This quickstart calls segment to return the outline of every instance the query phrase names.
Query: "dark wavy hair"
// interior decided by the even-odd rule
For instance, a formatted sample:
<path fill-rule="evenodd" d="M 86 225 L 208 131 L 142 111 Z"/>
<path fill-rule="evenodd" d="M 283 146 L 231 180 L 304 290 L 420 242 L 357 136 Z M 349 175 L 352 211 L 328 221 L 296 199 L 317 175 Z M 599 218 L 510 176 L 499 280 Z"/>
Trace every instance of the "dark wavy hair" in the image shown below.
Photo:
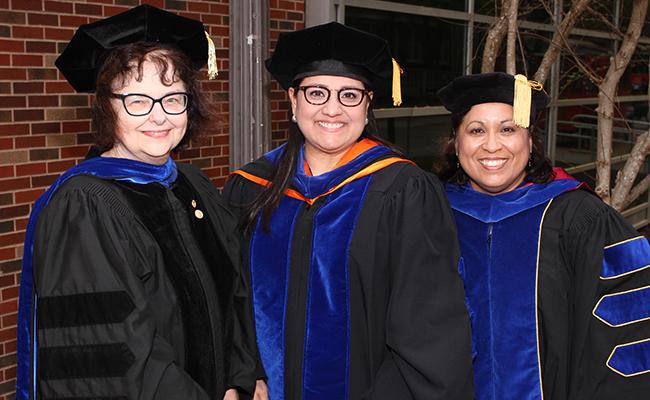
<path fill-rule="evenodd" d="M 443 157 L 439 164 L 434 167 L 434 172 L 439 176 L 441 180 L 462 185 L 466 184 L 470 179 L 460 165 L 455 146 L 456 140 L 456 134 L 465 116 L 470 110 L 460 113 L 455 113 L 451 115 L 452 131 L 450 135 L 443 146 Z M 532 147 L 530 160 L 525 169 L 526 174 L 524 180 L 525 182 L 540 183 L 546 183 L 555 178 L 550 160 L 546 157 L 542 137 L 535 128 L 535 124 L 531 123 L 531 125 L 527 128 L 532 140 Z"/>
<path fill-rule="evenodd" d="M 131 78 L 141 81 L 144 61 L 152 61 L 160 71 L 161 81 L 165 86 L 170 86 L 174 82 L 167 79 L 167 71 L 172 70 L 174 80 L 178 79 L 184 83 L 189 96 L 189 102 L 187 110 L 188 125 L 184 137 L 174 150 L 182 149 L 188 146 L 191 141 L 197 140 L 200 134 L 213 120 L 214 116 L 210 101 L 201 88 L 201 83 L 199 79 L 199 71 L 194 68 L 189 58 L 182 52 L 175 47 L 152 43 L 139 42 L 118 47 L 110 52 L 98 74 L 95 95 L 95 100 L 92 107 L 92 114 L 93 132 L 95 147 L 100 153 L 112 148 L 117 140 L 117 115 L 115 111 L 112 93 L 118 88 L 125 85 Z"/>
<path fill-rule="evenodd" d="M 256 223 L 257 217 L 261 214 L 263 229 L 268 232 L 272 213 L 277 208 L 292 180 L 296 172 L 297 159 L 300 149 L 304 142 L 304 137 L 297 124 L 291 120 L 289 128 L 288 139 L 278 164 L 271 177 L 271 185 L 262 190 L 248 208 L 243 223 L 244 230 L 247 235 L 251 235 Z M 404 158 L 404 153 L 396 146 L 379 136 L 378 126 L 372 110 L 372 99 L 367 112 L 368 122 L 360 138 L 367 138 L 385 145 L 398 155 Z M 293 82 L 294 96 L 298 95 L 300 82 Z M 371 90 L 368 85 L 364 84 L 365 89 Z"/>

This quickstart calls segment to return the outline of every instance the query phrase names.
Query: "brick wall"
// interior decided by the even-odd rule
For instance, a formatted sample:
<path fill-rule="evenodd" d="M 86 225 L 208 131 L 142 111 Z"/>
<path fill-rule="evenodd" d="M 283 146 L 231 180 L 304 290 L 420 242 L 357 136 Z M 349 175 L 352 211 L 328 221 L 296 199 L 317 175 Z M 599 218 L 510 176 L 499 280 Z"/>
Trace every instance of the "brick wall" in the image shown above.
<path fill-rule="evenodd" d="M 274 49 L 280 33 L 304 28 L 305 24 L 305 0 L 270 0 L 269 4 L 270 12 L 270 21 L 269 26 L 270 32 L 269 39 L 269 45 L 270 49 Z M 287 138 L 287 130 L 289 125 L 290 109 L 290 103 L 286 93 L 274 79 L 271 85 L 271 93 L 270 91 L 272 121 L 271 125 L 272 137 L 272 144 L 274 148 Z"/>
<path fill-rule="evenodd" d="M 74 165 L 86 154 L 90 140 L 90 96 L 75 93 L 54 67 L 54 61 L 78 25 L 118 13 L 144 2 L 203 21 L 215 41 L 220 73 L 216 80 L 204 82 L 205 88 L 214 98 L 221 123 L 208 133 L 201 144 L 178 154 L 179 161 L 195 163 L 220 187 L 228 173 L 229 136 L 228 122 L 228 42 L 229 0 L 145 0 L 0 0 L 0 400 L 14 399 L 17 297 L 25 228 L 33 201 L 64 171 Z M 271 49 L 279 33 L 304 27 L 304 1 L 270 0 Z M 286 136 L 288 100 L 275 82 L 272 91 L 273 138 L 275 145 Z"/>

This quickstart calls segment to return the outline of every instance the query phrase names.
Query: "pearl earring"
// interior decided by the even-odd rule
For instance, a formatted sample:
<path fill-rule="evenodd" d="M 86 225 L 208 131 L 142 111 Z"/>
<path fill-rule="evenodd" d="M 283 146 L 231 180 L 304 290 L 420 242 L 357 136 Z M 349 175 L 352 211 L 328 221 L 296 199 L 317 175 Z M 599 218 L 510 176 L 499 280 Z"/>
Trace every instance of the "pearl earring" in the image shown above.
<path fill-rule="evenodd" d="M 364 124 L 367 125 L 369 121 L 367 117 L 366 116 Z"/>
<path fill-rule="evenodd" d="M 297 123 L 297 119 L 295 115 L 292 115 L 291 117 L 291 121 L 295 123 Z"/>

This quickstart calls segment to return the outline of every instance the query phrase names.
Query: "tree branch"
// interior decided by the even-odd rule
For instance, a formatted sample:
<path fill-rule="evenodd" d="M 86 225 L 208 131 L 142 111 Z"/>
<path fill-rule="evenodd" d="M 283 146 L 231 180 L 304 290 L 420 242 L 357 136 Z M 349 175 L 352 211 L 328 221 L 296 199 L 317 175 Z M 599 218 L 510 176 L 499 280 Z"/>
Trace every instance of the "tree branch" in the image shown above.
<path fill-rule="evenodd" d="M 564 17 L 555 31 L 549 47 L 544 56 L 537 71 L 534 76 L 534 80 L 543 83 L 546 81 L 551 67 L 558 57 L 563 47 L 563 45 L 568 47 L 566 37 L 567 39 L 569 33 L 573 28 L 579 17 L 585 9 L 591 0 L 576 0 L 572 2 L 571 8 Z"/>
<path fill-rule="evenodd" d="M 528 73 L 528 64 L 527 62 L 523 44 L 520 32 L 518 30 L 517 33 L 517 42 L 518 44 L 523 66 L 523 73 L 525 76 L 529 76 Z"/>
<path fill-rule="evenodd" d="M 598 121 L 597 181 L 595 191 L 605 201 L 612 204 L 613 208 L 620 208 L 628 194 L 638 173 L 640 167 L 639 163 L 632 161 L 641 157 L 645 159 L 649 149 L 644 145 L 647 138 L 645 134 L 637 139 L 630 158 L 619 174 L 614 191 L 610 194 L 612 139 L 614 100 L 617 86 L 628 65 L 637 45 L 646 17 L 648 5 L 648 0 L 634 0 L 628 28 L 618 52 L 611 61 L 607 72 L 602 82 L 599 86 L 599 101 L 597 109 Z M 644 143 L 639 143 L 642 139 Z"/>
<path fill-rule="evenodd" d="M 589 6 L 587 6 L 587 11 L 602 21 L 602 23 L 606 25 L 608 31 L 613 33 L 618 36 L 622 39 L 624 35 L 624 33 L 604 15 L 600 12 L 596 10 Z"/>
<path fill-rule="evenodd" d="M 621 210 L 626 208 L 635 200 L 640 196 L 647 193 L 650 188 L 650 175 L 646 175 L 639 183 L 630 190 L 630 192 L 621 208 Z"/>
<path fill-rule="evenodd" d="M 482 73 L 490 72 L 494 72 L 497 57 L 503 40 L 507 32 L 507 12 L 509 9 L 511 0 L 502 0 L 501 14 L 489 30 L 483 51 L 481 70 Z"/>
<path fill-rule="evenodd" d="M 511 0 L 509 8 L 507 12 L 508 28 L 507 35 L 506 72 L 512 75 L 516 75 L 516 46 L 517 24 L 518 4 L 518 0 Z"/>
<path fill-rule="evenodd" d="M 612 207 L 620 211 L 631 201 L 628 201 L 628 195 L 633 185 L 639 170 L 644 163 L 647 154 L 650 149 L 650 130 L 638 136 L 627 160 L 624 166 L 620 171 L 616 180 L 616 188 L 612 191 L 611 202 Z"/>

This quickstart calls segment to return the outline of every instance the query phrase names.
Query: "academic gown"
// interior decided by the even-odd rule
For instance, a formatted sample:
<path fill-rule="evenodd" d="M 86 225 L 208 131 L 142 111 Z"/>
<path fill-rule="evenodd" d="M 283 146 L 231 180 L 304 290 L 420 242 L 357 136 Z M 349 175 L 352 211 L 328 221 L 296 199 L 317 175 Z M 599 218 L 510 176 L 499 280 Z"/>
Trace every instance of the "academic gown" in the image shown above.
<path fill-rule="evenodd" d="M 179 164 L 177 176 L 167 187 L 157 182 L 143 183 L 92 176 L 96 171 L 75 175 L 61 183 L 38 216 L 33 236 L 33 273 L 36 298 L 36 390 L 38 398 L 113 399 L 221 399 L 227 387 L 239 387 L 243 398 L 254 389 L 256 350 L 252 331 L 252 316 L 246 284 L 241 279 L 236 223 L 211 182 L 195 167 Z M 119 165 L 138 162 L 122 159 L 111 159 Z M 19 385 L 18 396 L 32 397 Z M 86 162 L 106 162 L 101 157 Z M 32 380 L 21 373 L 20 379 Z"/>
<path fill-rule="evenodd" d="M 258 344 L 272 400 L 415 399 L 472 399 L 470 335 L 462 285 L 457 273 L 458 249 L 452 217 L 442 186 L 436 179 L 377 143 L 364 139 L 353 147 L 334 170 L 318 176 L 311 176 L 301 151 L 298 157 L 297 171 L 289 189 L 270 219 L 270 231 L 266 232 L 259 222 L 249 241 L 248 255 Z M 242 213 L 269 180 L 283 150 L 282 146 L 233 174 L 223 190 L 228 202 Z"/>
<path fill-rule="evenodd" d="M 468 186 L 446 185 L 458 227 L 462 261 L 460 271 L 465 284 L 472 325 L 476 395 L 478 400 L 640 400 L 650 397 L 650 248 L 647 241 L 623 217 L 559 169 L 556 180 L 546 184 L 528 184 L 504 194 L 492 196 L 474 191 Z"/>

